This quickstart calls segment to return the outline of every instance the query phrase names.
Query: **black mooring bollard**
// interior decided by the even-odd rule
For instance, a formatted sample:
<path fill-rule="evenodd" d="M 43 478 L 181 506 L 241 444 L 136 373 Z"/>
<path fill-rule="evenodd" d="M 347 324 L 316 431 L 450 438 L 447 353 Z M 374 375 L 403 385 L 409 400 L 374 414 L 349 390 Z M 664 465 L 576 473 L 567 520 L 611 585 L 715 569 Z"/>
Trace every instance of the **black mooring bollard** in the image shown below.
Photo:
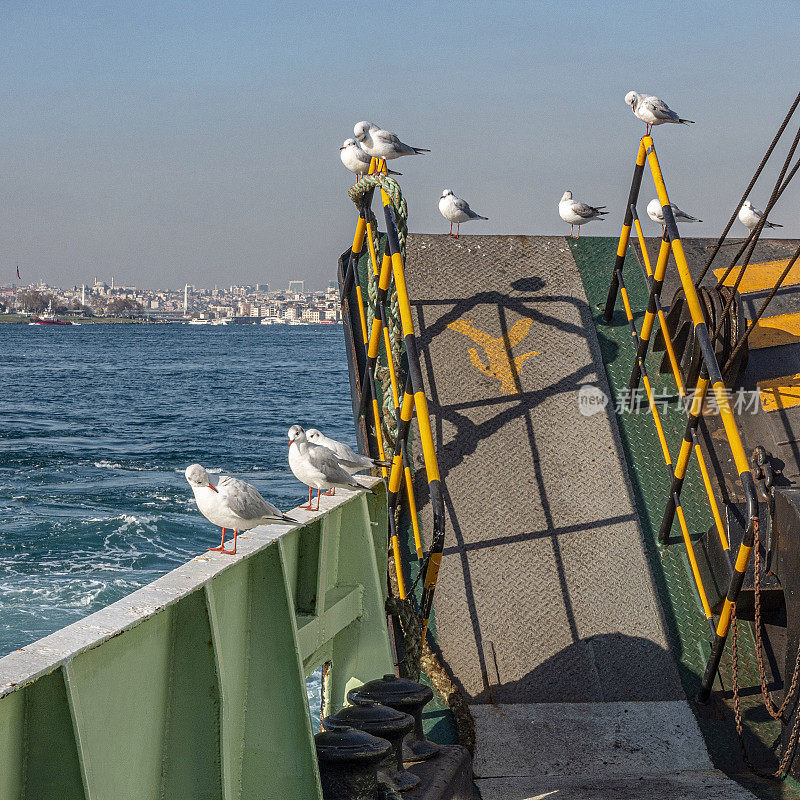
<path fill-rule="evenodd" d="M 372 700 L 389 707 L 410 714 L 414 719 L 414 730 L 406 739 L 403 746 L 404 751 L 403 760 L 407 762 L 417 762 L 426 760 L 439 754 L 439 746 L 425 738 L 422 723 L 422 713 L 424 706 L 434 697 L 430 687 L 388 673 L 381 678 L 371 681 L 356 689 L 351 690 L 347 695 L 351 703 L 357 702 L 356 698 Z"/>
<path fill-rule="evenodd" d="M 376 800 L 378 788 L 377 767 L 392 750 L 389 742 L 345 725 L 316 734 L 315 741 L 323 796 L 324 800 Z"/>
<path fill-rule="evenodd" d="M 414 728 L 414 718 L 408 714 L 370 700 L 354 697 L 354 705 L 342 709 L 335 714 L 324 719 L 323 724 L 326 729 L 349 726 L 386 740 L 391 744 L 392 748 L 383 761 L 378 765 L 379 779 L 401 792 L 416 788 L 420 783 L 420 778 L 403 768 L 403 741 Z"/>

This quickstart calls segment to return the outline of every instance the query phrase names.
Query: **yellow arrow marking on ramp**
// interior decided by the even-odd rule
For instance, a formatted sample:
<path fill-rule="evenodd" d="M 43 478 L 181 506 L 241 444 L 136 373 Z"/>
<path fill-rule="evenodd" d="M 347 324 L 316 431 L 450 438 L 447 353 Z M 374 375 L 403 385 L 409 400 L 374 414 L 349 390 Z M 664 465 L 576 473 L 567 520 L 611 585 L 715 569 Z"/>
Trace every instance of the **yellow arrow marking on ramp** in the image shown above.
<path fill-rule="evenodd" d="M 519 371 L 526 360 L 533 356 L 539 355 L 540 351 L 532 351 L 512 357 L 512 349 L 523 340 L 528 333 L 533 321 L 529 318 L 522 318 L 515 323 L 506 334 L 496 338 L 476 327 L 471 320 L 457 320 L 448 324 L 447 327 L 468 337 L 482 348 L 488 360 L 488 364 L 483 361 L 476 348 L 470 348 L 468 351 L 471 363 L 481 372 L 500 381 L 502 393 L 511 395 L 519 393 L 518 384 Z"/>
<path fill-rule="evenodd" d="M 773 261 L 750 264 L 746 269 L 738 290 L 742 294 L 771 290 L 790 260 L 786 259 Z M 800 262 L 796 262 L 782 283 L 782 287 L 800 284 Z M 724 282 L 724 286 L 733 286 L 742 268 L 738 266 L 733 269 Z M 714 270 L 715 276 L 719 279 L 725 273 L 725 268 Z"/>

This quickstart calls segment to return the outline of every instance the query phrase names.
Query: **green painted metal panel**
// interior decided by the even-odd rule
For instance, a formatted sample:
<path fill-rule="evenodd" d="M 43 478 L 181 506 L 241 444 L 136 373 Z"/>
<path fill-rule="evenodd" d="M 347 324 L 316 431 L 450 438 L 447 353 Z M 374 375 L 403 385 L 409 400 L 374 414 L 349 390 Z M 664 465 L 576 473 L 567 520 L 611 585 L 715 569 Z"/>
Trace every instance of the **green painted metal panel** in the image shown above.
<path fill-rule="evenodd" d="M 105 610 L 0 660 L 0 799 L 12 800 L 249 800 L 321 797 L 304 678 L 324 661 L 333 660 L 333 706 L 341 705 L 346 689 L 393 669 L 383 610 L 386 561 L 386 500 L 380 483 L 377 496 L 350 493 L 324 501 L 333 508 L 312 516 L 303 527 L 261 527 L 240 538 L 237 558 L 203 555 Z"/>

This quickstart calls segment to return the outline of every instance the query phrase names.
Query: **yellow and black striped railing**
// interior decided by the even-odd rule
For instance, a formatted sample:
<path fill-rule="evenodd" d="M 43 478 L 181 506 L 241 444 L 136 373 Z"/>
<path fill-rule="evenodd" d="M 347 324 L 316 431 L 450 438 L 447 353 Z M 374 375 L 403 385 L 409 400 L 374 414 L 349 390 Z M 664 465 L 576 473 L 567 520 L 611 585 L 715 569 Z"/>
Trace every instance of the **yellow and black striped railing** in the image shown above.
<path fill-rule="evenodd" d="M 388 491 L 390 537 L 400 598 L 414 602 L 414 595 L 408 591 L 395 514 L 404 496 L 407 504 L 422 581 L 422 589 L 418 610 L 424 637 L 432 609 L 434 594 L 444 546 L 444 506 L 438 465 L 406 281 L 398 224 L 392 200 L 388 192 L 380 186 L 386 232 L 386 243 L 379 267 L 371 223 L 372 188 L 363 194 L 352 247 L 340 263 L 340 293 L 355 359 L 350 376 L 356 378 L 355 416 L 357 420 L 371 420 L 370 435 L 364 437 L 367 449 L 372 438 L 379 460 L 387 461 L 382 437 L 380 404 L 375 379 L 375 370 L 383 343 L 390 379 L 389 386 L 381 386 L 381 393 L 391 391 L 394 405 L 397 430 L 390 466 L 382 468 Z M 408 440 L 414 415 L 417 420 L 433 516 L 433 528 L 427 553 L 424 549 L 418 518 L 408 448 Z M 406 375 L 402 379 L 392 357 L 387 318 L 389 313 L 388 300 L 392 284 L 396 294 L 406 359 Z M 366 307 L 358 275 L 358 266 L 366 240 L 369 251 L 369 259 L 377 287 L 372 325 L 368 332 Z M 372 159 L 369 175 L 387 175 L 385 163 Z"/>
<path fill-rule="evenodd" d="M 617 251 L 615 265 L 605 310 L 605 320 L 611 321 L 617 294 L 621 294 L 636 351 L 629 388 L 633 392 L 643 383 L 670 478 L 670 489 L 659 533 L 659 542 L 666 543 L 675 518 L 679 521 L 697 591 L 713 636 L 712 650 L 703 676 L 698 699 L 704 702 L 709 696 L 727 638 L 733 608 L 742 585 L 752 552 L 755 533 L 758 525 L 758 502 L 755 485 L 707 327 L 705 319 L 684 252 L 652 138 L 646 135 L 640 141 L 628 204 Z M 719 617 L 715 623 L 695 556 L 680 498 L 692 452 L 696 455 L 712 516 L 724 550 L 730 555 L 729 542 L 706 463 L 697 436 L 698 427 L 709 388 L 713 392 L 722 421 L 726 439 L 738 473 L 746 506 L 747 527 L 732 567 L 732 575 Z M 656 321 L 661 328 L 671 368 L 681 397 L 691 394 L 687 410 L 687 426 L 677 457 L 671 457 L 646 368 L 646 358 Z M 674 259 L 700 350 L 701 368 L 695 385 L 690 389 L 685 386 L 660 301 L 660 295 L 671 253 Z M 636 208 L 645 165 L 649 166 L 654 181 L 665 222 L 665 228 L 655 268 L 651 267 Z M 633 313 L 623 279 L 623 268 L 631 233 L 634 226 L 642 249 L 649 290 L 649 298 L 640 333 L 636 329 Z"/>

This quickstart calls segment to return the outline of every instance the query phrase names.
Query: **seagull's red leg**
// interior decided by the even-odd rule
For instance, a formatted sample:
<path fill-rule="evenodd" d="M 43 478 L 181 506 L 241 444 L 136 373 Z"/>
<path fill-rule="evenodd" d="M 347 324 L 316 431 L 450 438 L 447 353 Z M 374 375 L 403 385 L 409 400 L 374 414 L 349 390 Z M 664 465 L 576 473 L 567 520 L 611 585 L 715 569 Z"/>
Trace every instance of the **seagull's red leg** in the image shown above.
<path fill-rule="evenodd" d="M 578 232 L 576 237 L 574 238 L 579 239 L 580 235 L 580 226 L 578 226 Z"/>
<path fill-rule="evenodd" d="M 335 487 L 329 489 L 324 492 L 324 495 L 328 496 L 332 496 L 335 495 Z"/>
<path fill-rule="evenodd" d="M 451 236 L 453 235 L 452 230 L 452 221 L 450 224 L 450 230 L 448 235 Z"/>
<path fill-rule="evenodd" d="M 222 527 L 222 535 L 221 542 L 220 546 L 211 548 L 207 548 L 208 551 L 212 551 L 225 552 L 224 546 L 226 529 Z"/>
<path fill-rule="evenodd" d="M 308 491 L 308 501 L 307 505 L 301 506 L 299 507 L 303 509 L 311 510 L 312 496 L 312 491 L 313 491 L 311 486 L 309 486 Z"/>
<path fill-rule="evenodd" d="M 233 546 L 232 550 L 227 550 L 223 548 L 221 552 L 226 554 L 235 555 L 237 550 L 237 546 L 238 530 L 234 530 L 234 539 Z"/>
<path fill-rule="evenodd" d="M 460 224 L 460 222 L 457 222 L 457 229 L 456 233 L 455 238 L 459 238 Z"/>
<path fill-rule="evenodd" d="M 317 511 L 319 510 L 320 496 L 320 489 L 317 489 L 317 499 L 316 506 L 313 510 Z"/>

